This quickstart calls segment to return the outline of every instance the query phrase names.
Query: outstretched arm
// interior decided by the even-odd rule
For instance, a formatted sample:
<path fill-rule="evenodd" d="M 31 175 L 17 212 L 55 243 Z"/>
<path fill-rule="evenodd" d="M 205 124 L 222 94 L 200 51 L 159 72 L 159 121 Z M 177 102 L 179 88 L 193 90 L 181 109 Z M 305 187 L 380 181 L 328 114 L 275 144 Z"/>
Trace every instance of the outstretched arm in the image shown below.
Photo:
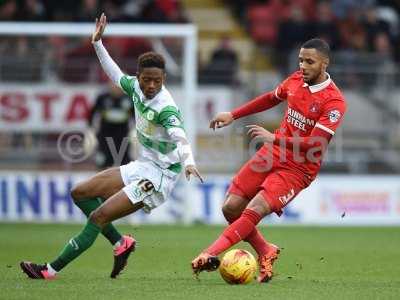
<path fill-rule="evenodd" d="M 242 117 L 264 111 L 273 107 L 282 102 L 280 101 L 283 101 L 276 97 L 276 95 L 272 92 L 267 92 L 246 103 L 239 107 L 235 109 L 231 112 L 234 119 L 242 118 Z"/>
<path fill-rule="evenodd" d="M 221 128 L 227 126 L 237 119 L 269 109 L 279 104 L 282 100 L 278 98 L 272 91 L 267 93 L 263 94 L 248 102 L 230 112 L 223 112 L 218 114 L 210 123 L 210 128 L 214 129 L 217 128 Z"/>
<path fill-rule="evenodd" d="M 104 12 L 98 20 L 96 17 L 96 28 L 92 36 L 92 43 L 99 60 L 104 71 L 113 83 L 120 87 L 120 80 L 124 75 L 118 66 L 113 60 L 105 48 L 102 43 L 101 38 L 106 26 L 107 22 Z"/>

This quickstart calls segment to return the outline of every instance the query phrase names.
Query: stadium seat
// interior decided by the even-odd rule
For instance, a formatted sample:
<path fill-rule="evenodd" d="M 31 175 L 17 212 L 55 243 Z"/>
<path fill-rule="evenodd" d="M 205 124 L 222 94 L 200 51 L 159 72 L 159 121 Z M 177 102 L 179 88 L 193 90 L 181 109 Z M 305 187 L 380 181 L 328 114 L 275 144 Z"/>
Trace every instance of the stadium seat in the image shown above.
<path fill-rule="evenodd" d="M 247 17 L 249 25 L 249 30 L 251 35 L 256 42 L 263 44 L 274 44 L 276 39 L 277 31 L 277 25 L 278 19 L 269 5 L 254 5 L 249 8 Z"/>

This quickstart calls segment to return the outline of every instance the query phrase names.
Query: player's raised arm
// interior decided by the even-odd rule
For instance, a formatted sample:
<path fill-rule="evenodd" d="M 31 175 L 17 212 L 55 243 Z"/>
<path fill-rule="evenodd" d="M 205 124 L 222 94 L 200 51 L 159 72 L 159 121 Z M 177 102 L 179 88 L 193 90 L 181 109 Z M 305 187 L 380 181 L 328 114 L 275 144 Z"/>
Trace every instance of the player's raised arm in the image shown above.
<path fill-rule="evenodd" d="M 96 17 L 96 26 L 95 30 L 92 35 L 92 43 L 104 71 L 113 83 L 120 87 L 120 80 L 124 75 L 118 66 L 113 60 L 103 45 L 101 39 L 104 31 L 107 24 L 107 20 L 105 15 L 103 12 L 99 20 Z"/>
<path fill-rule="evenodd" d="M 226 112 L 218 113 L 216 117 L 212 119 L 210 123 L 210 127 L 214 130 L 217 128 L 221 128 L 230 125 L 234 120 L 269 109 L 275 106 L 280 103 L 283 99 L 278 98 L 274 92 L 267 92 L 246 103 L 230 112 Z"/>

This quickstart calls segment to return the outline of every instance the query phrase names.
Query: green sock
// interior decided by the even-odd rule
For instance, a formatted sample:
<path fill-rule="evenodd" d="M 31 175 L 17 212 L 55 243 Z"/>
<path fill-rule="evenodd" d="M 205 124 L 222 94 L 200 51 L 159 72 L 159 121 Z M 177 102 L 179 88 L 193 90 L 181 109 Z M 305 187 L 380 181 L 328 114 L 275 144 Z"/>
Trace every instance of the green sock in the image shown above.
<path fill-rule="evenodd" d="M 101 230 L 99 226 L 89 221 L 88 221 L 82 231 L 68 242 L 57 259 L 50 263 L 51 266 L 54 270 L 59 271 L 90 247 L 96 239 Z"/>
<path fill-rule="evenodd" d="M 100 206 L 103 202 L 102 198 L 98 197 L 96 198 L 92 198 L 84 199 L 80 201 L 77 201 L 76 204 L 87 217 L 89 217 L 90 213 Z M 114 226 L 111 222 L 103 227 L 102 232 L 101 230 L 102 235 L 106 237 L 110 242 L 113 245 L 117 242 L 121 240 L 122 236 Z"/>

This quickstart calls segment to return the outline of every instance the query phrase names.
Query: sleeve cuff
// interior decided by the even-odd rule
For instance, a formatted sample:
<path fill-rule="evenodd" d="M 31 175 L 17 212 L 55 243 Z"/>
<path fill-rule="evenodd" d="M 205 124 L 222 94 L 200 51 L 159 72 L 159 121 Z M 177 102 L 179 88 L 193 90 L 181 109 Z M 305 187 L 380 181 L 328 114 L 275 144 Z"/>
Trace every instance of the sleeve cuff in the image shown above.
<path fill-rule="evenodd" d="M 278 145 L 278 146 L 280 145 L 283 138 L 282 136 L 276 133 L 275 134 L 275 140 L 273 142 L 274 145 Z"/>
<path fill-rule="evenodd" d="M 194 160 L 193 155 L 189 155 L 189 156 L 183 163 L 185 168 L 186 167 L 190 165 L 196 166 L 194 165 L 196 165 Z"/>
<path fill-rule="evenodd" d="M 239 117 L 235 111 L 236 110 L 230 112 L 234 120 L 238 119 Z"/>
<path fill-rule="evenodd" d="M 92 42 L 93 45 L 96 46 L 103 46 L 102 41 L 102 39 L 100 39 L 100 40 Z"/>

